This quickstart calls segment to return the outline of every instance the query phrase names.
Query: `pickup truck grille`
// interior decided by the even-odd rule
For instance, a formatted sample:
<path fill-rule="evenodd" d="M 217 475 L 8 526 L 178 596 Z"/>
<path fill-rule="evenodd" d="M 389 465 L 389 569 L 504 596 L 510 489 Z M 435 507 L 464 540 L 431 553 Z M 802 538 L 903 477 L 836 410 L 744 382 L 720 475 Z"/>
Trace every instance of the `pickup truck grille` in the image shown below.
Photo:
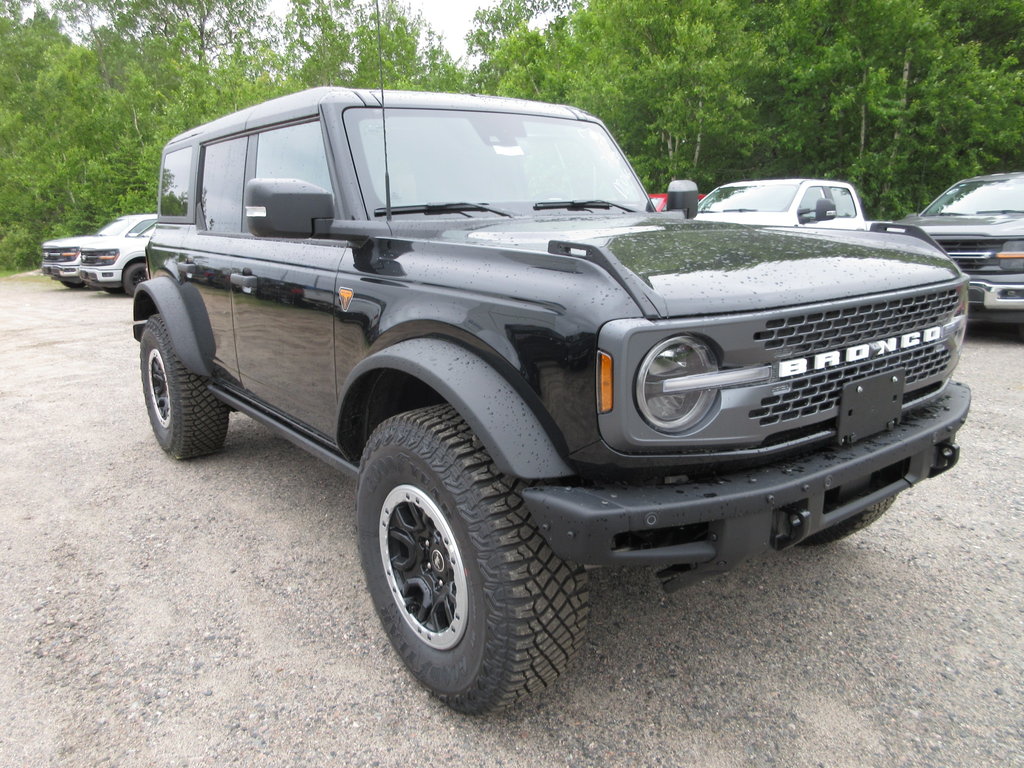
<path fill-rule="evenodd" d="M 793 381 L 790 391 L 762 399 L 761 407 L 751 411 L 749 417 L 766 426 L 821 413 L 837 406 L 846 383 L 890 370 L 904 369 L 906 391 L 912 390 L 913 385 L 943 373 L 950 363 L 950 352 L 943 344 L 924 347 L 914 347 L 898 354 L 819 372 Z"/>
<path fill-rule="evenodd" d="M 999 274 L 1005 272 L 1005 267 L 995 255 L 1005 248 L 1005 240 L 1001 238 L 995 239 L 952 239 L 936 238 L 937 242 L 965 273 L 972 274 Z"/>
<path fill-rule="evenodd" d="M 43 249 L 43 260 L 52 263 L 66 263 L 74 261 L 79 255 L 79 250 L 76 248 L 64 248 L 60 249 Z"/>
<path fill-rule="evenodd" d="M 767 350 L 777 351 L 784 356 L 795 356 L 824 351 L 840 346 L 845 347 L 918 330 L 945 322 L 957 306 L 960 299 L 957 288 L 952 288 L 838 309 L 793 315 L 768 321 L 764 329 L 755 333 L 753 338 Z"/>

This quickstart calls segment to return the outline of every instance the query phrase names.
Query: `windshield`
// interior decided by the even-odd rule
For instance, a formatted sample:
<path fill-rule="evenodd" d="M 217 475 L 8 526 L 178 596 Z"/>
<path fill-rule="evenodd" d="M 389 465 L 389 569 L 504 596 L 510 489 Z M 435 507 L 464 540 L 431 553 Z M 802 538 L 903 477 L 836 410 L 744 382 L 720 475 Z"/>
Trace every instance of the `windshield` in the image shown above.
<path fill-rule="evenodd" d="M 700 201 L 697 212 L 733 212 L 737 211 L 764 212 L 783 212 L 788 210 L 799 187 L 797 184 L 773 184 L 769 185 L 728 185 L 716 188 Z"/>
<path fill-rule="evenodd" d="M 389 109 L 387 113 L 388 159 L 392 208 L 415 206 L 406 213 L 458 216 L 493 216 L 497 213 L 478 207 L 442 205 L 456 203 L 486 204 L 498 209 L 532 213 L 534 203 L 562 201 L 602 201 L 612 204 L 599 209 L 603 212 L 621 207 L 645 211 L 649 199 L 623 156 L 601 125 L 585 121 L 516 114 L 464 111 Z M 383 134 L 380 109 L 347 109 L 345 120 L 366 209 L 370 215 L 385 205 Z"/>
<path fill-rule="evenodd" d="M 945 192 L 923 211 L 921 215 L 968 215 L 1010 213 L 1024 213 L 1024 176 L 997 180 L 975 180 L 960 182 Z"/>

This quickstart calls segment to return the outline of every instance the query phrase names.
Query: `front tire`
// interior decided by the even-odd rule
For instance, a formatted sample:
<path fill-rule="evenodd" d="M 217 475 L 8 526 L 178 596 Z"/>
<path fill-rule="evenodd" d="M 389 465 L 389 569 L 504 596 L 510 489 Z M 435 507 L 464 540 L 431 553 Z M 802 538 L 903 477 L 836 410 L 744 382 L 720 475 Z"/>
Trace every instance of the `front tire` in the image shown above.
<path fill-rule="evenodd" d="M 151 424 L 158 443 L 168 454 L 177 459 L 188 459 L 217 451 L 223 446 L 226 436 L 230 409 L 209 392 L 206 379 L 187 370 L 177 357 L 167 329 L 161 317 L 158 313 L 148 319 L 141 339 L 140 362 L 144 395 Z"/>
<path fill-rule="evenodd" d="M 122 275 L 122 291 L 130 297 L 134 295 L 139 284 L 147 279 L 148 275 L 146 263 L 142 262 L 137 262 L 125 268 Z"/>
<path fill-rule="evenodd" d="M 552 683 L 564 669 L 581 643 L 589 611 L 586 575 L 580 567 L 558 559 L 533 525 L 519 496 L 519 483 L 499 473 L 479 440 L 452 407 L 445 405 L 416 410 L 388 419 L 375 430 L 363 452 L 357 506 L 360 552 L 370 594 L 390 642 L 417 680 L 452 708 L 473 715 L 503 707 Z"/>

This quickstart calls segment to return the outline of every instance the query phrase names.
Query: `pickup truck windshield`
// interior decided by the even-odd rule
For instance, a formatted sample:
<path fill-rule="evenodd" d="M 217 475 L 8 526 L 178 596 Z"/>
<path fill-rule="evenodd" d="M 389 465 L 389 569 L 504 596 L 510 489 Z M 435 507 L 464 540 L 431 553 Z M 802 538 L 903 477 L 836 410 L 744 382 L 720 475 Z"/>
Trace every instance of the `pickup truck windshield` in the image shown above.
<path fill-rule="evenodd" d="M 438 215 L 448 203 L 452 215 L 495 216 L 494 208 L 532 216 L 535 204 L 550 201 L 605 200 L 613 209 L 646 210 L 649 199 L 614 142 L 599 124 L 579 120 L 507 113 L 410 109 L 388 109 L 387 116 L 388 159 L 392 207 Z M 347 109 L 345 123 L 366 208 L 371 215 L 385 205 L 383 128 L 380 109 Z M 576 213 L 588 209 L 560 206 Z"/>
<path fill-rule="evenodd" d="M 1024 178 L 1012 178 L 1004 180 L 975 180 L 958 183 L 945 192 L 922 212 L 922 215 L 991 215 L 1005 213 L 1019 213 L 1024 211 Z"/>
<path fill-rule="evenodd" d="M 782 212 L 787 211 L 798 189 L 798 185 L 782 184 L 764 185 L 723 186 L 712 191 L 698 205 L 698 212 Z"/>

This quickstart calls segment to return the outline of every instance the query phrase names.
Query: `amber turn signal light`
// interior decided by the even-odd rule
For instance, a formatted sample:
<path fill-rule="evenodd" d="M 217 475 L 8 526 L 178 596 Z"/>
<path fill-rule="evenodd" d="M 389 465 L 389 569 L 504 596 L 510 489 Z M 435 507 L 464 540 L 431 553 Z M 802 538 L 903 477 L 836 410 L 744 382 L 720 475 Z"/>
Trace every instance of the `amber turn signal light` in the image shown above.
<path fill-rule="evenodd" d="M 598 351 L 598 379 L 597 383 L 598 399 L 598 413 L 607 413 L 612 410 L 614 405 L 613 382 L 613 361 L 611 356 L 606 353 Z"/>

